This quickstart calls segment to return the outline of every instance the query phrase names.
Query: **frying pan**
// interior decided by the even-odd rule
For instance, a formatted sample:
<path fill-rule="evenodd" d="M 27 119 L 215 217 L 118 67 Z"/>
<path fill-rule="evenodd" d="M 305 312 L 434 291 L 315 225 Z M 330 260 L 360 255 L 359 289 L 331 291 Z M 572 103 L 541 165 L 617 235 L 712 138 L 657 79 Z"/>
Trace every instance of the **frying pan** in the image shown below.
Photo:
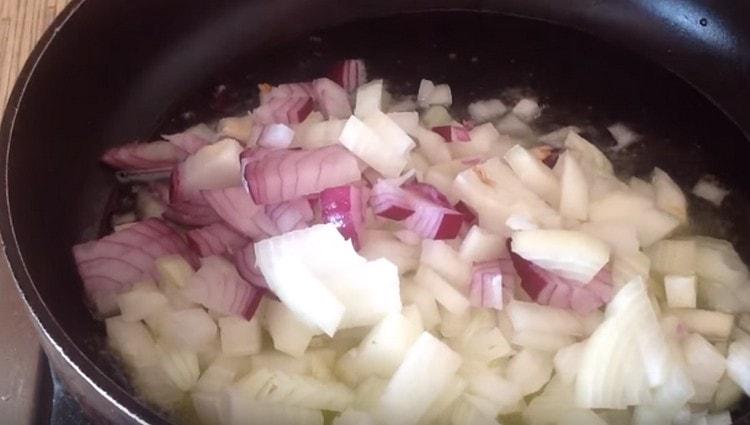
<path fill-rule="evenodd" d="M 130 394 L 129 386 L 104 349 L 102 324 L 92 319 L 83 301 L 81 287 L 69 250 L 73 244 L 95 236 L 115 181 L 97 162 L 98 155 L 108 146 L 181 128 L 198 121 L 247 109 L 257 83 L 305 79 L 322 74 L 333 60 L 349 57 L 365 57 L 372 75 L 389 78 L 397 90 L 414 92 L 421 76 L 452 85 L 459 106 L 476 97 L 513 96 L 531 91 L 548 106 L 539 125 L 543 131 L 557 122 L 584 125 L 590 137 L 600 144 L 612 143 L 601 129 L 615 120 L 626 122 L 645 137 L 624 161 L 629 174 L 645 173 L 658 163 L 687 188 L 703 173 L 712 173 L 734 189 L 719 215 L 697 207 L 690 212 L 708 224 L 699 231 L 732 239 L 745 259 L 750 258 L 749 180 L 746 176 L 750 111 L 745 104 L 750 95 L 750 2 L 730 0 L 569 0 L 562 2 L 539 0 L 287 0 L 283 1 L 175 0 L 74 0 L 45 34 L 20 75 L 4 118 L 0 137 L 3 149 L 0 230 L 16 283 L 30 311 L 52 365 L 97 423 L 167 423 L 163 416 L 151 410 Z M 736 423 L 748 423 L 746 403 L 735 412 Z"/>

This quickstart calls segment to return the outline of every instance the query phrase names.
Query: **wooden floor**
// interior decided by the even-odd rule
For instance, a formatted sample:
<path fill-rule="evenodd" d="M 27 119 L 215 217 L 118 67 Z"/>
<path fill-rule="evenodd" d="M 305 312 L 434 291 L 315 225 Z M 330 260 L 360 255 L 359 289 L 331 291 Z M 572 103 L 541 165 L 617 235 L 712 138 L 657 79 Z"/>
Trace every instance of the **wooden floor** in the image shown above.
<path fill-rule="evenodd" d="M 53 19 L 71 0 L 0 0 L 0 113 L 4 110 L 6 102 L 16 77 L 22 67 L 25 60 L 36 42 Z"/>

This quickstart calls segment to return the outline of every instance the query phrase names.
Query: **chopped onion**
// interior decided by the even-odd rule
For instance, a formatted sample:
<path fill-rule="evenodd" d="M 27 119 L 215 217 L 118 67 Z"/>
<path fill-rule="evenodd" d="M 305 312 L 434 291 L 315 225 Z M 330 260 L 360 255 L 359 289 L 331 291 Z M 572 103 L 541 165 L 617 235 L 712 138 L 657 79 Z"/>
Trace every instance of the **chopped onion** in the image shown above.
<path fill-rule="evenodd" d="M 364 207 L 367 202 L 366 196 L 364 196 L 364 190 L 360 187 L 352 185 L 344 185 L 325 189 L 320 194 L 319 200 L 320 204 L 322 221 L 326 223 L 331 223 L 335 224 L 343 236 L 347 239 L 351 240 L 356 250 L 361 246 L 359 235 L 364 224 Z"/>
<path fill-rule="evenodd" d="M 490 308 L 501 310 L 503 307 L 511 298 L 513 290 L 513 279 L 511 274 L 507 272 L 504 275 L 500 261 L 489 261 L 481 263 L 475 263 L 472 270 L 472 275 L 469 292 L 469 300 L 472 306 L 483 308 Z M 506 279 L 505 275 L 511 278 Z"/>
<path fill-rule="evenodd" d="M 279 231 L 279 233 L 285 233 L 289 231 L 306 227 L 314 219 L 314 213 L 307 199 L 303 198 L 299 198 L 295 200 L 283 202 L 276 204 L 269 204 L 265 205 L 265 211 L 267 216 Z"/>
<path fill-rule="evenodd" d="M 617 144 L 614 150 L 620 150 L 624 149 L 632 144 L 637 142 L 641 139 L 640 135 L 636 133 L 625 125 L 621 123 L 615 123 L 606 128 L 610 134 L 611 134 Z"/>
<path fill-rule="evenodd" d="M 533 99 L 528 98 L 524 98 L 519 101 L 515 105 L 512 110 L 513 114 L 525 122 L 530 122 L 537 118 L 541 113 L 541 109 L 537 101 Z"/>
<path fill-rule="evenodd" d="M 245 188 L 241 187 L 232 187 L 232 188 L 208 190 L 201 192 L 206 201 L 216 213 L 223 220 L 237 231 L 253 239 L 260 239 L 272 235 L 280 234 L 279 230 L 266 214 L 262 206 L 257 205 L 253 202 L 252 198 Z"/>
<path fill-rule="evenodd" d="M 297 82 L 295 83 L 287 83 L 272 87 L 267 85 L 259 86 L 260 90 L 260 96 L 261 104 L 265 104 L 274 99 L 303 98 L 313 98 L 314 94 L 313 87 L 311 82 Z"/>
<path fill-rule="evenodd" d="M 432 186 L 424 183 L 416 183 L 408 184 L 403 187 L 396 187 L 390 180 L 382 180 L 374 186 L 370 203 L 375 214 L 396 220 L 404 220 L 405 227 L 428 239 L 452 239 L 457 236 L 464 221 L 464 215 L 450 207 L 445 196 Z"/>
<path fill-rule="evenodd" d="M 708 175 L 703 175 L 691 190 L 693 194 L 708 201 L 716 206 L 720 206 L 725 198 L 730 192 L 721 186 L 716 178 Z"/>
<path fill-rule="evenodd" d="M 607 308 L 606 319 L 596 330 L 589 339 L 584 350 L 577 376 L 575 390 L 576 404 L 581 407 L 622 409 L 632 405 L 644 404 L 651 398 L 648 390 L 664 383 L 672 363 L 669 359 L 669 350 L 661 328 L 648 296 L 645 285 L 640 278 L 636 278 L 621 289 Z"/>
<path fill-rule="evenodd" d="M 595 310 L 610 300 L 613 293 L 611 281 L 611 274 L 607 267 L 602 268 L 596 276 L 589 282 L 582 282 L 568 279 L 560 276 L 518 256 L 515 252 L 510 251 L 513 265 L 521 280 L 521 285 L 525 291 L 532 299 L 541 304 L 561 308 L 569 308 L 581 314 L 587 314 Z"/>
<path fill-rule="evenodd" d="M 685 196 L 680 188 L 667 173 L 657 167 L 653 170 L 652 183 L 654 188 L 656 201 L 657 206 L 662 210 L 670 214 L 679 219 L 681 223 L 687 223 L 687 201 Z"/>
<path fill-rule="evenodd" d="M 470 137 L 469 130 L 462 125 L 450 125 L 446 126 L 440 126 L 434 127 L 430 130 L 440 135 L 446 142 L 466 142 L 470 141 Z"/>
<path fill-rule="evenodd" d="M 330 73 L 330 78 L 350 93 L 354 91 L 366 82 L 367 78 L 367 70 L 363 59 L 346 59 L 335 64 Z"/>
<path fill-rule="evenodd" d="M 528 230 L 516 232 L 513 237 L 512 246 L 513 252 L 528 260 L 561 276 L 582 282 L 588 282 L 596 275 L 609 260 L 610 249 L 605 243 L 582 232 L 562 230 Z"/>
<path fill-rule="evenodd" d="M 277 123 L 282 124 L 296 124 L 301 122 L 313 111 L 314 105 L 312 97 L 273 97 L 261 105 L 253 111 L 253 118 L 256 123 L 265 125 Z"/>
<path fill-rule="evenodd" d="M 220 119 L 217 124 L 217 131 L 221 137 L 229 137 L 239 141 L 247 146 L 251 143 L 251 135 L 253 128 L 253 120 L 251 115 L 245 112 L 245 115 L 234 117 L 228 117 Z"/>
<path fill-rule="evenodd" d="M 154 261 L 157 257 L 173 254 L 182 255 L 191 261 L 195 258 L 181 237 L 175 231 L 158 219 L 147 219 L 98 240 L 75 245 L 73 251 L 77 267 L 84 284 L 85 291 L 99 314 L 110 315 L 117 311 L 116 295 L 130 289 L 133 283 L 154 273 Z"/>
<path fill-rule="evenodd" d="M 189 128 L 183 132 L 166 135 L 162 135 L 163 138 L 191 155 L 204 146 L 215 141 L 218 136 L 211 128 L 204 124 L 199 124 Z"/>
<path fill-rule="evenodd" d="M 257 140 L 256 144 L 261 147 L 272 149 L 283 149 L 289 147 L 294 138 L 295 130 L 284 124 L 269 124 L 262 126 L 256 125 L 252 130 L 258 132 Z"/>
<path fill-rule="evenodd" d="M 201 266 L 196 273 L 191 276 L 183 290 L 186 297 L 193 302 L 197 302 L 212 310 L 228 315 L 239 315 L 249 320 L 254 314 L 259 304 L 263 294 L 262 290 L 254 287 L 244 280 L 238 273 L 235 267 L 229 262 L 221 257 L 213 256 L 202 259 Z"/>
<path fill-rule="evenodd" d="M 549 204 L 555 207 L 559 205 L 560 199 L 560 184 L 557 178 L 550 169 L 533 155 L 526 149 L 520 145 L 515 145 L 506 152 L 504 158 L 522 183 Z"/>
<path fill-rule="evenodd" d="M 446 345 L 427 332 L 423 332 L 407 352 L 403 362 L 396 371 L 386 387 L 376 409 L 377 414 L 384 423 L 408 425 L 414 425 L 448 384 L 460 366 L 461 357 Z M 442 365 L 437 369 L 431 366 L 436 364 Z"/>
<path fill-rule="evenodd" d="M 207 226 L 221 221 L 221 218 L 216 214 L 215 210 L 202 199 L 197 199 L 193 201 L 172 202 L 168 204 L 166 209 L 163 214 L 164 218 L 180 224 L 195 226 Z"/>
<path fill-rule="evenodd" d="M 318 193 L 327 188 L 350 183 L 361 178 L 361 173 L 356 158 L 341 147 L 331 146 L 308 151 L 296 150 L 277 150 L 271 151 L 250 149 L 242 153 L 241 158 L 244 182 L 256 204 L 274 204 L 299 198 L 306 195 Z"/>
<path fill-rule="evenodd" d="M 269 289 L 265 278 L 256 265 L 256 260 L 254 244 L 250 243 L 243 248 L 235 252 L 234 259 L 234 263 L 241 277 L 254 286 L 260 288 Z"/>
<path fill-rule="evenodd" d="M 187 231 L 186 234 L 189 246 L 197 252 L 202 257 L 234 252 L 248 243 L 248 239 L 244 236 L 223 223 L 216 223 L 211 225 Z"/>
<path fill-rule="evenodd" d="M 422 79 L 419 88 L 417 96 L 418 103 L 423 107 L 433 106 L 431 105 L 450 106 L 452 103 L 452 96 L 450 87 L 446 84 L 435 85 L 431 80 Z"/>
<path fill-rule="evenodd" d="M 313 89 L 315 93 L 316 101 L 320 110 L 324 115 L 326 119 L 344 119 L 352 115 L 352 110 L 347 92 L 337 83 L 327 78 L 321 78 L 313 81 Z"/>
<path fill-rule="evenodd" d="M 171 143 L 164 141 L 155 141 L 150 143 L 132 143 L 112 148 L 106 151 L 101 157 L 101 161 L 115 169 L 132 171 L 135 170 L 152 170 L 157 169 L 170 168 L 184 160 L 189 155 L 186 151 Z"/>
<path fill-rule="evenodd" d="M 384 84 L 382 79 L 374 80 L 359 87 L 356 93 L 356 101 L 354 113 L 356 116 L 362 119 L 377 112 L 382 112 L 384 105 L 384 101 L 387 94 L 384 89 Z"/>
<path fill-rule="evenodd" d="M 495 120 L 503 115 L 507 112 L 507 108 L 501 100 L 497 99 L 491 99 L 487 100 L 483 100 L 474 102 L 469 105 L 468 108 L 469 113 L 473 120 L 479 123 Z"/>
<path fill-rule="evenodd" d="M 236 186 L 240 184 L 240 165 L 238 159 L 242 149 L 237 141 L 230 139 L 225 139 L 213 144 L 205 146 L 187 158 L 173 171 L 170 190 L 170 202 L 174 203 L 183 201 L 198 202 L 202 201 L 200 190 L 217 189 Z"/>
<path fill-rule="evenodd" d="M 414 141 L 394 122 L 385 114 L 379 111 L 372 111 L 363 122 L 355 116 L 349 117 L 339 138 L 340 143 L 363 161 L 386 177 L 396 177 L 401 174 L 408 160 L 408 153 L 414 146 Z"/>

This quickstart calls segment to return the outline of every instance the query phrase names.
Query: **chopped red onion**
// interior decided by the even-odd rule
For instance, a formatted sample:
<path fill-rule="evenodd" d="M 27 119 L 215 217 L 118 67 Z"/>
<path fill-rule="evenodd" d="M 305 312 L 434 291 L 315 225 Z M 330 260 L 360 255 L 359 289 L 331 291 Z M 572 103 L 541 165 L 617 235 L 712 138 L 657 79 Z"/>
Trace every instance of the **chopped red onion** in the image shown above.
<path fill-rule="evenodd" d="M 137 281 L 152 275 L 154 261 L 157 257 L 174 254 L 182 255 L 191 263 L 196 264 L 195 257 L 179 234 L 159 219 L 152 218 L 137 223 L 98 240 L 75 245 L 72 250 L 86 293 L 99 314 L 110 315 L 117 312 L 116 295 L 127 290 Z"/>
<path fill-rule="evenodd" d="M 204 124 L 199 124 L 182 132 L 161 136 L 166 140 L 190 154 L 194 153 L 204 146 L 216 140 L 217 134 L 207 126 Z"/>
<path fill-rule="evenodd" d="M 339 84 L 327 78 L 321 78 L 313 81 L 313 87 L 315 94 L 315 98 L 319 109 L 327 119 L 343 119 L 347 118 L 352 114 L 352 110 L 348 94 Z"/>
<path fill-rule="evenodd" d="M 226 253 L 232 253 L 248 244 L 249 240 L 243 235 L 234 230 L 222 222 L 218 222 L 211 225 L 186 231 L 186 235 L 189 246 L 202 257 L 213 255 L 220 255 Z"/>
<path fill-rule="evenodd" d="M 453 207 L 453 208 L 464 215 L 464 219 L 467 224 L 472 224 L 477 221 L 477 216 L 475 212 L 462 201 L 458 201 Z"/>
<path fill-rule="evenodd" d="M 464 220 L 463 214 L 451 208 L 446 197 L 431 185 L 424 183 L 409 182 L 400 187 L 390 180 L 382 180 L 373 187 L 373 192 L 370 203 L 374 213 L 380 216 L 399 221 L 404 220 L 404 226 L 424 238 L 433 239 L 451 239 L 456 237 L 460 231 Z"/>
<path fill-rule="evenodd" d="M 277 123 L 282 124 L 296 124 L 302 122 L 314 109 L 313 99 L 310 97 L 288 97 L 290 98 L 275 97 L 262 104 L 253 111 L 253 118 L 256 123 L 265 125 Z"/>
<path fill-rule="evenodd" d="M 521 279 L 521 285 L 527 294 L 537 303 L 554 307 L 571 309 L 582 315 L 588 314 L 610 301 L 613 295 L 611 272 L 609 266 L 604 266 L 590 282 L 585 283 L 579 282 L 562 277 L 531 262 L 512 252 L 509 238 L 508 247 L 514 267 Z"/>
<path fill-rule="evenodd" d="M 563 150 L 549 145 L 544 144 L 537 146 L 533 147 L 530 151 L 535 157 L 543 162 L 548 168 L 552 169 L 556 164 L 559 157 Z"/>
<path fill-rule="evenodd" d="M 367 79 L 367 75 L 364 60 L 360 59 L 346 59 L 346 60 L 336 63 L 332 69 L 330 75 L 331 79 L 337 83 L 348 92 L 354 92 L 357 88 L 365 83 Z"/>
<path fill-rule="evenodd" d="M 244 183 L 257 204 L 274 204 L 299 198 L 306 195 L 318 193 L 327 188 L 346 184 L 360 180 L 361 174 L 357 159 L 350 153 L 340 146 L 328 146 L 312 150 L 297 150 L 289 149 L 279 150 L 249 149 L 242 153 L 241 160 Z"/>
<path fill-rule="evenodd" d="M 234 266 L 222 257 L 214 256 L 204 258 L 201 262 L 201 266 L 196 273 L 191 276 L 183 290 L 186 297 L 190 300 L 201 304 L 207 308 L 228 315 L 239 315 L 249 320 L 255 313 L 263 295 L 264 291 L 251 285 L 241 277 Z"/>
<path fill-rule="evenodd" d="M 383 217 L 393 220 L 400 221 L 405 219 L 413 214 L 414 210 L 407 192 L 397 185 L 390 180 L 383 179 L 377 182 L 373 187 L 370 199 L 370 204 L 374 214 Z"/>
<path fill-rule="evenodd" d="M 468 129 L 462 125 L 451 124 L 453 125 L 438 126 L 432 128 L 432 131 L 438 134 L 448 143 L 453 142 L 468 142 L 472 139 L 470 139 L 469 129 Z"/>
<path fill-rule="evenodd" d="M 148 143 L 140 143 L 136 142 L 111 148 L 102 155 L 101 161 L 115 169 L 132 171 L 135 170 L 152 170 L 157 169 L 170 168 L 184 160 L 189 155 L 186 151 L 166 141 L 156 141 Z"/>
<path fill-rule="evenodd" d="M 216 213 L 213 208 L 209 205 L 201 198 L 193 201 L 183 201 L 171 202 L 167 205 L 167 209 L 163 214 L 164 218 L 179 224 L 194 226 L 207 226 L 221 221 L 221 218 Z"/>
<path fill-rule="evenodd" d="M 265 104 L 274 99 L 305 98 L 314 98 L 314 90 L 311 82 L 299 82 L 297 83 L 287 83 L 272 87 L 268 91 L 261 90 L 260 100 L 262 105 Z"/>
<path fill-rule="evenodd" d="M 251 284 L 256 287 L 265 289 L 269 289 L 268 285 L 265 278 L 256 265 L 256 257 L 253 243 L 250 243 L 243 248 L 235 252 L 234 259 L 235 264 L 240 275 Z"/>
<path fill-rule="evenodd" d="M 285 124 L 271 124 L 263 126 L 258 125 L 253 127 L 253 131 L 257 128 L 259 129 L 259 133 L 257 137 L 257 145 L 265 148 L 276 149 L 281 149 L 289 147 L 294 138 L 294 130 Z"/>
<path fill-rule="evenodd" d="M 231 188 L 202 191 L 203 196 L 219 217 L 225 222 L 237 231 L 252 239 L 257 240 L 273 235 L 280 234 L 279 230 L 266 214 L 263 207 L 255 204 L 246 189 L 242 187 Z"/>
<path fill-rule="evenodd" d="M 402 185 L 403 189 L 410 192 L 415 193 L 443 207 L 450 207 L 450 204 L 447 198 L 437 188 L 430 184 L 419 182 L 407 182 Z"/>
<path fill-rule="evenodd" d="M 346 239 L 350 239 L 357 250 L 360 248 L 360 240 L 359 236 L 364 222 L 364 206 L 366 203 L 366 197 L 363 188 L 355 185 L 345 185 L 326 189 L 321 192 L 319 200 L 321 209 L 321 215 L 323 223 L 332 223 L 336 225 L 339 231 Z"/>
<path fill-rule="evenodd" d="M 270 220 L 282 234 L 290 231 L 307 227 L 314 218 L 314 214 L 309 201 L 305 198 L 299 198 L 295 200 L 283 202 L 276 204 L 269 204 L 265 206 L 265 213 Z"/>

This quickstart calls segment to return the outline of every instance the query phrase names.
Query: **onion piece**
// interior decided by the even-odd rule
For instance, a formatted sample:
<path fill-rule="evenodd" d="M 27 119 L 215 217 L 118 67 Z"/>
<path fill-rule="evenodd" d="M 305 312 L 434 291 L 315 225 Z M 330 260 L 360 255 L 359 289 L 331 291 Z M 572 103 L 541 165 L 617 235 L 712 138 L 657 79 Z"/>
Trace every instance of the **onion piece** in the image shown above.
<path fill-rule="evenodd" d="M 617 145 L 612 149 L 616 151 L 622 150 L 635 143 L 641 140 L 641 136 L 622 123 L 616 123 L 607 127 L 608 132 L 612 135 Z"/>
<path fill-rule="evenodd" d="M 259 86 L 260 90 L 260 98 L 261 104 L 266 104 L 275 99 L 304 98 L 313 98 L 314 94 L 313 87 L 311 82 L 297 82 L 295 83 L 287 83 L 272 87 L 266 86 Z M 270 89 L 264 90 L 267 87 Z"/>
<path fill-rule="evenodd" d="M 202 259 L 200 268 L 188 281 L 183 291 L 187 299 L 201 304 L 207 308 L 228 315 L 239 315 L 249 320 L 253 317 L 263 295 L 263 290 L 254 287 L 240 277 L 235 267 L 229 262 L 221 257 L 213 256 Z"/>
<path fill-rule="evenodd" d="M 348 95 L 345 89 L 335 82 L 327 78 L 321 78 L 313 81 L 313 88 L 317 104 L 320 110 L 324 115 L 326 119 L 344 119 L 352 115 L 352 110 Z"/>
<path fill-rule="evenodd" d="M 268 125 L 258 125 L 254 126 L 252 131 L 253 133 L 257 132 L 257 145 L 265 148 L 276 149 L 283 149 L 289 147 L 294 138 L 295 132 L 292 128 L 284 124 L 270 124 Z M 253 135 L 251 135 L 251 140 L 253 139 Z"/>
<path fill-rule="evenodd" d="M 650 401 L 651 396 L 648 388 L 655 388 L 665 382 L 671 369 L 675 366 L 673 361 L 669 361 L 669 348 L 643 282 L 640 278 L 635 278 L 621 289 L 607 308 L 606 319 L 592 334 L 585 346 L 576 380 L 575 389 L 576 404 L 581 407 L 622 409 L 628 406 L 641 404 Z"/>
<path fill-rule="evenodd" d="M 195 257 L 178 233 L 158 219 L 152 218 L 134 224 L 129 227 L 97 240 L 76 245 L 72 249 L 75 260 L 87 295 L 99 314 L 104 315 L 111 315 L 117 311 L 116 295 L 129 290 L 133 283 L 154 274 L 154 260 L 159 257 L 172 254 L 182 255 L 191 262 L 195 262 Z"/>
<path fill-rule="evenodd" d="M 476 123 L 483 123 L 488 121 L 492 121 L 500 117 L 506 113 L 508 109 L 506 105 L 499 99 L 491 99 L 487 100 L 482 100 L 471 103 L 468 107 L 469 114 Z"/>
<path fill-rule="evenodd" d="M 211 206 L 218 216 L 237 231 L 253 239 L 260 239 L 272 235 L 276 235 L 281 232 L 265 213 L 263 207 L 255 204 L 247 190 L 241 187 L 233 187 L 231 188 L 210 190 L 201 192 L 207 203 Z"/>
<path fill-rule="evenodd" d="M 247 238 L 223 223 L 219 222 L 211 225 L 187 231 L 186 234 L 189 246 L 202 257 L 227 253 L 232 253 L 244 246 L 249 242 Z"/>
<path fill-rule="evenodd" d="M 341 234 L 347 239 L 351 240 L 356 250 L 361 246 L 359 235 L 364 224 L 364 206 L 367 202 L 364 190 L 360 187 L 352 185 L 345 185 L 325 189 L 320 194 L 319 200 L 321 211 L 321 215 L 323 223 L 331 223 L 335 224 Z"/>
<path fill-rule="evenodd" d="M 403 225 L 423 238 L 436 239 L 452 239 L 456 237 L 464 221 L 464 214 L 451 208 L 444 195 L 431 185 L 424 183 L 413 183 L 398 187 L 389 180 L 382 180 L 373 187 L 373 193 L 370 201 L 373 211 L 377 215 L 396 220 L 406 220 Z"/>
<path fill-rule="evenodd" d="M 525 122 L 529 123 L 538 117 L 541 113 L 541 109 L 537 101 L 533 99 L 527 98 L 523 98 L 516 103 L 512 110 L 513 114 Z"/>
<path fill-rule="evenodd" d="M 197 152 L 202 147 L 215 141 L 219 135 L 205 124 L 199 124 L 181 132 L 172 134 L 162 135 L 161 137 L 190 154 Z"/>
<path fill-rule="evenodd" d="M 475 223 L 477 219 L 477 214 L 468 206 L 462 201 L 458 201 L 452 208 L 463 214 L 465 222 L 470 225 Z"/>
<path fill-rule="evenodd" d="M 104 153 L 101 157 L 101 161 L 115 169 L 132 171 L 137 170 L 152 170 L 157 169 L 170 168 L 181 162 L 188 156 L 187 152 L 171 143 L 164 141 L 156 141 L 148 143 L 140 143 L 136 142 L 111 148 Z"/>
<path fill-rule="evenodd" d="M 364 60 L 360 59 L 346 59 L 335 64 L 329 74 L 330 78 L 350 93 L 356 90 L 357 88 L 365 83 L 367 79 L 367 73 Z"/>
<path fill-rule="evenodd" d="M 256 123 L 261 124 L 272 124 L 276 123 L 285 124 L 296 124 L 301 122 L 313 111 L 314 107 L 313 99 L 310 97 L 273 97 L 265 103 L 263 103 L 253 111 L 253 118 Z"/>
<path fill-rule="evenodd" d="M 355 157 L 339 146 L 329 146 L 308 151 L 294 150 L 279 150 L 271 151 L 260 149 L 250 149 L 242 153 L 241 160 L 244 182 L 256 204 L 274 204 L 299 198 L 306 195 L 318 193 L 327 188 L 350 183 L 361 179 L 359 164 Z"/>
<path fill-rule="evenodd" d="M 716 206 L 720 206 L 725 198 L 730 192 L 722 186 L 716 177 L 709 175 L 703 175 L 691 190 L 694 195 L 704 199 Z"/>
<path fill-rule="evenodd" d="M 462 125 L 451 124 L 453 125 L 439 126 L 433 127 L 431 130 L 441 136 L 448 143 L 456 141 L 461 142 L 468 142 L 471 140 L 470 137 L 469 130 Z"/>
<path fill-rule="evenodd" d="M 502 262 L 498 260 L 479 263 L 474 263 L 472 270 L 472 275 L 469 292 L 469 300 L 472 306 L 483 308 L 490 308 L 501 310 L 504 304 L 508 303 L 512 297 L 515 278 L 515 271 L 511 272 L 512 266 L 508 260 Z M 503 264 L 505 264 L 505 270 L 503 270 Z"/>
<path fill-rule="evenodd" d="M 240 165 L 238 159 L 242 149 L 239 143 L 232 139 L 225 139 L 202 148 L 194 154 L 185 159 L 173 172 L 171 179 L 170 198 L 171 202 L 189 201 L 195 203 L 203 203 L 200 190 L 217 189 L 236 186 L 240 185 Z"/>
<path fill-rule="evenodd" d="M 509 250 L 514 268 L 520 277 L 522 289 L 536 302 L 543 305 L 549 305 L 554 307 L 571 309 L 581 314 L 585 315 L 595 310 L 612 299 L 613 293 L 611 272 L 608 266 L 604 267 L 588 282 L 576 281 L 562 277 L 531 262 L 524 259 L 513 251 L 509 241 Z"/>
<path fill-rule="evenodd" d="M 263 275 L 260 271 L 256 264 L 256 258 L 254 244 L 250 243 L 240 250 L 236 250 L 234 257 L 234 263 L 240 275 L 253 286 L 265 289 L 269 289 L 268 285 Z"/>
<path fill-rule="evenodd" d="M 164 218 L 177 223 L 192 226 L 207 226 L 221 221 L 221 219 L 211 207 L 202 198 L 195 201 L 172 202 L 168 204 L 166 209 L 163 214 Z"/>
<path fill-rule="evenodd" d="M 295 200 L 283 202 L 276 204 L 271 204 L 265 205 L 265 213 L 270 220 L 276 227 L 280 234 L 293 230 L 304 228 L 314 219 L 314 213 L 308 200 L 304 198 L 299 198 Z"/>
<path fill-rule="evenodd" d="M 610 249 L 608 245 L 598 239 L 579 231 L 559 230 L 548 230 L 528 230 L 516 232 L 513 237 L 512 246 L 513 252 L 538 265 L 569 279 L 586 282 L 593 278 L 609 260 Z"/>
<path fill-rule="evenodd" d="M 368 165 L 387 177 L 395 177 L 401 174 L 408 161 L 408 153 L 414 146 L 413 140 L 392 120 L 385 114 L 377 110 L 370 112 L 364 122 L 355 116 L 351 116 L 347 121 L 339 137 L 339 142 L 350 151 Z"/>

